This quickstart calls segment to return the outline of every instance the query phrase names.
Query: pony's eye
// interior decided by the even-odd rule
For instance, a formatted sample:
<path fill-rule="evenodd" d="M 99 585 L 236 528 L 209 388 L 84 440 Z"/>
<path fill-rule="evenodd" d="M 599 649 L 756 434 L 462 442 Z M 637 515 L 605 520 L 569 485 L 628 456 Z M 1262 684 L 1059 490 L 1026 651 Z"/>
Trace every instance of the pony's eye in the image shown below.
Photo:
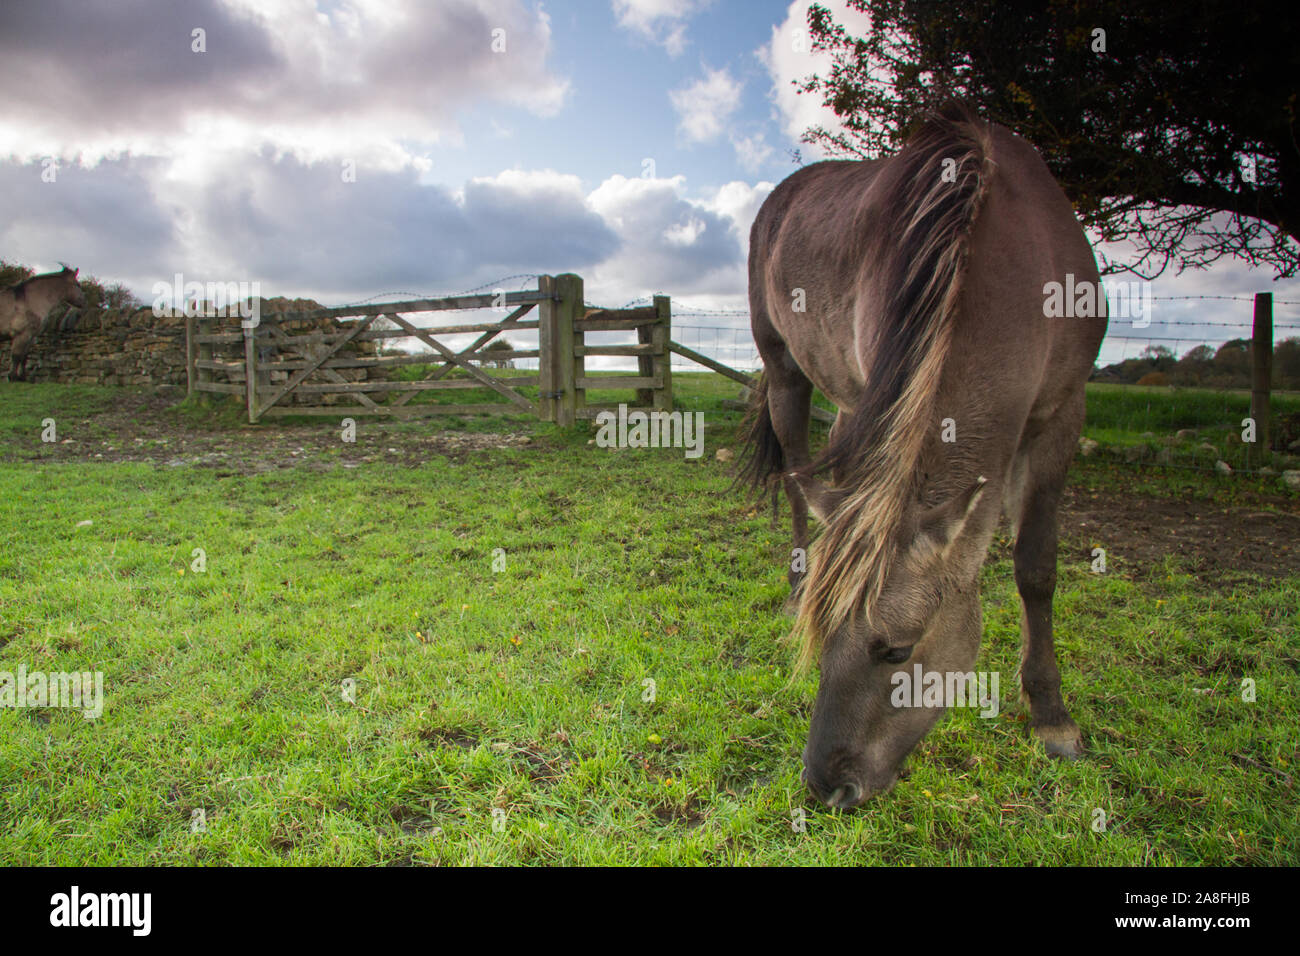
<path fill-rule="evenodd" d="M 912 653 L 913 647 L 911 646 L 889 648 L 880 658 L 887 663 L 896 664 L 902 663 L 908 660 Z"/>

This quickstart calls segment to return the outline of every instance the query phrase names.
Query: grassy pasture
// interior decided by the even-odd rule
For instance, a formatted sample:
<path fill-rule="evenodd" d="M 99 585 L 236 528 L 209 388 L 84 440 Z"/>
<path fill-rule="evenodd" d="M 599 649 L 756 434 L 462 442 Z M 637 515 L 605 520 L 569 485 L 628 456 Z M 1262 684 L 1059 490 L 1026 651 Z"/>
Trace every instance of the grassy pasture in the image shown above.
<path fill-rule="evenodd" d="M 910 773 L 890 795 L 853 814 L 828 811 L 809 801 L 798 777 L 815 675 L 791 679 L 785 635 L 787 532 L 733 494 L 715 449 L 735 446 L 734 384 L 706 374 L 675 376 L 678 408 L 706 411 L 706 456 L 691 462 L 678 450 L 598 450 L 587 427 L 565 432 L 521 418 L 359 422 L 357 444 L 343 445 L 333 420 L 241 426 L 224 411 L 185 405 L 137 422 L 106 424 L 124 390 L 0 383 L 0 670 L 104 671 L 106 708 L 97 721 L 57 708 L 0 709 L 0 863 L 9 864 L 1163 864 L 1296 864 L 1300 852 L 1294 778 L 1300 751 L 1300 583 L 1294 574 L 1207 576 L 1178 557 L 1132 562 L 1117 548 L 1105 575 L 1089 571 L 1090 535 L 1066 533 L 1055 613 L 1065 693 L 1090 749 L 1079 763 L 1050 762 L 1028 734 L 1015 686 L 1020 624 L 1008 542 L 1000 536 L 983 571 L 984 642 L 977 668 L 1002 674 L 1002 712 L 988 720 L 967 709 L 949 713 L 909 759 Z M 1295 497 L 1251 476 L 1132 470 L 1105 456 L 1078 462 L 1071 489 L 1082 499 L 1185 500 L 1189 509 L 1298 513 Z M 1227 434 L 1242 416 L 1218 394 L 1092 388 L 1089 433 L 1109 447 L 1182 426 Z M 179 442 L 223 442 L 219 463 L 113 459 L 123 449 Z M 524 432 L 528 442 L 445 453 L 444 434 L 485 439 Z M 81 448 L 85 454 L 57 454 L 38 440 L 47 416 Z M 276 441 L 284 451 L 262 469 L 239 467 Z M 191 571 L 193 548 L 205 549 L 207 571 Z M 1242 677 L 1255 680 L 1257 700 L 1242 701 Z"/>

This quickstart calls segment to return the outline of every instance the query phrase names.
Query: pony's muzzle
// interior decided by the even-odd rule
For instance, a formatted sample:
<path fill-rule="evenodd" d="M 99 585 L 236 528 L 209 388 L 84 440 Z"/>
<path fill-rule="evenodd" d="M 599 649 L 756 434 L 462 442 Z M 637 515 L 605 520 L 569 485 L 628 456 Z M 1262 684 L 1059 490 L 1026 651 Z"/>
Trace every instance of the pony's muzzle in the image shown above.
<path fill-rule="evenodd" d="M 862 791 L 855 783 L 844 783 L 835 789 L 831 794 L 824 798 L 824 802 L 831 808 L 848 809 L 858 804 L 862 798 Z"/>
<path fill-rule="evenodd" d="M 843 775 L 829 777 L 835 783 L 830 783 L 815 773 L 810 773 L 805 764 L 801 774 L 801 778 L 813 795 L 821 802 L 833 809 L 848 809 L 861 803 L 867 795 L 860 783 Z"/>
<path fill-rule="evenodd" d="M 898 781 L 899 770 L 879 772 L 843 761 L 835 761 L 828 767 L 815 762 L 810 763 L 805 757 L 801 779 L 815 798 L 830 808 L 845 810 L 860 806 L 875 796 L 888 793 Z"/>

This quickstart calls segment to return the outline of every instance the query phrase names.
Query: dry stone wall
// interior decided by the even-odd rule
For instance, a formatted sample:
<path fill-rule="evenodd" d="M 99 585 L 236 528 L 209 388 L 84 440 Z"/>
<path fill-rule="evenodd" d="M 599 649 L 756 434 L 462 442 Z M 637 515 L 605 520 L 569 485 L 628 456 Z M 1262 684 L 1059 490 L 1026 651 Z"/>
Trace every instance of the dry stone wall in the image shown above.
<path fill-rule="evenodd" d="M 57 311 L 34 345 L 27 362 L 29 381 L 106 385 L 170 385 L 183 387 L 187 385 L 186 362 L 185 317 L 180 313 L 157 315 L 148 307 L 132 312 L 80 310 Z M 262 299 L 261 313 L 263 320 L 274 320 L 279 313 L 318 310 L 322 306 L 311 299 Z M 296 319 L 280 322 L 280 327 L 290 335 L 314 331 L 336 331 L 347 327 L 332 316 L 316 319 Z M 238 315 L 214 319 L 214 332 L 238 331 L 241 325 Z M 375 355 L 375 342 L 354 342 L 347 347 L 352 354 Z M 366 380 L 368 368 L 339 370 L 348 381 Z M 0 371 L 9 367 L 9 341 L 0 342 Z M 220 354 L 234 356 L 236 350 L 222 350 Z M 287 377 L 286 373 L 273 373 L 278 380 Z"/>

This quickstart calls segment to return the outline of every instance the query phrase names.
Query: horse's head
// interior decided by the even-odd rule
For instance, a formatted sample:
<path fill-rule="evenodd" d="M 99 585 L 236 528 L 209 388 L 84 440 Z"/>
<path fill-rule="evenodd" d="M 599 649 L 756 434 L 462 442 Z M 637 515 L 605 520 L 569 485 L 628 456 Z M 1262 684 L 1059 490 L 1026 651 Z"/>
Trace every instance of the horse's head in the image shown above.
<path fill-rule="evenodd" d="M 64 293 L 61 297 L 62 300 L 78 307 L 86 307 L 86 301 L 84 292 L 78 280 L 79 269 L 74 269 L 62 262 L 63 270 L 57 275 L 64 280 Z"/>
<path fill-rule="evenodd" d="M 916 505 L 900 523 L 882 586 L 868 613 L 859 613 L 837 630 L 824 636 L 820 652 L 820 681 L 803 758 L 806 782 L 816 797 L 833 807 L 848 808 L 892 787 L 907 756 L 943 713 L 943 706 L 917 705 L 912 690 L 919 664 L 923 675 L 968 673 L 977 655 L 981 630 L 977 583 L 956 570 L 969 562 L 954 560 L 959 538 L 981 498 L 985 482 L 983 478 L 942 505 L 926 509 Z M 813 512 L 824 524 L 832 520 L 845 494 L 803 476 L 795 476 Z"/>

